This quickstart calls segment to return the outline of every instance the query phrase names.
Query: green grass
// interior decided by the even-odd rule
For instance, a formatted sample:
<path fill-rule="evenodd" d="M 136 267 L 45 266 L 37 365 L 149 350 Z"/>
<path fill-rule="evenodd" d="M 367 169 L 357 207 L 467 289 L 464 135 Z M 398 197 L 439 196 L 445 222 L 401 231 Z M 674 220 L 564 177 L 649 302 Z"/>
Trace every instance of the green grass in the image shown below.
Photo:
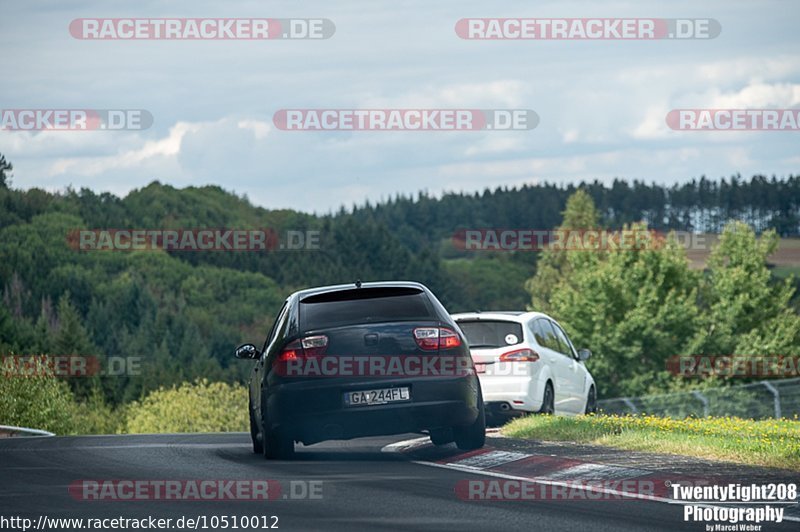
<path fill-rule="evenodd" d="M 515 420 L 504 427 L 501 433 L 509 437 L 553 441 L 568 441 L 614 447 L 629 450 L 681 455 L 736 462 L 744 464 L 782 468 L 800 471 L 800 423 L 796 420 L 767 420 L 757 421 L 734 418 L 698 418 L 674 419 L 651 416 L 621 416 L 594 415 L 577 417 L 531 416 Z"/>

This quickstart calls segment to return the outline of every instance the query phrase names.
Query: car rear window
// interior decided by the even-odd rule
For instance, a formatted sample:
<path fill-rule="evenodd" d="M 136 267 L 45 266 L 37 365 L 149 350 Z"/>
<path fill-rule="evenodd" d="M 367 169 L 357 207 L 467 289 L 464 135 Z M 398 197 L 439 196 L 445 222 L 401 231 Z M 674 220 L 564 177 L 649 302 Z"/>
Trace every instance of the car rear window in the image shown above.
<path fill-rule="evenodd" d="M 300 301 L 300 317 L 301 327 L 305 330 L 319 329 L 356 324 L 402 321 L 428 321 L 437 319 L 432 307 L 423 290 L 407 287 L 385 288 L 363 288 L 328 292 L 307 297 Z"/>
<path fill-rule="evenodd" d="M 457 322 L 465 335 L 471 348 L 495 348 L 518 344 L 522 342 L 523 336 L 522 325 L 516 322 L 497 320 L 461 320 Z"/>

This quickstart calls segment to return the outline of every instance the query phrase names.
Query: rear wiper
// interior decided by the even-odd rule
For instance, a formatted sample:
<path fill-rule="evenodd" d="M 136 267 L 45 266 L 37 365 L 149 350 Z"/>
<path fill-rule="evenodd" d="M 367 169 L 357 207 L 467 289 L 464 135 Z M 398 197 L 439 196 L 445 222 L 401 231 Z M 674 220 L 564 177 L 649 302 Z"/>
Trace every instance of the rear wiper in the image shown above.
<path fill-rule="evenodd" d="M 498 346 L 488 344 L 470 344 L 470 348 L 496 348 L 500 346 Z"/>

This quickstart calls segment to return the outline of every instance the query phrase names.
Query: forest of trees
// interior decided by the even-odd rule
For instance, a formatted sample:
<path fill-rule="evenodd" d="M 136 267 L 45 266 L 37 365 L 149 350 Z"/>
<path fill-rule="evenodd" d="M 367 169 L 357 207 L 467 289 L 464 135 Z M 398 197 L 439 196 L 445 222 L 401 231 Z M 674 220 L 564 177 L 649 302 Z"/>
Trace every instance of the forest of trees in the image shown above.
<path fill-rule="evenodd" d="M 579 189 L 585 190 L 597 207 L 603 227 L 619 228 L 624 224 L 643 221 L 652 229 L 720 233 L 727 220 L 739 219 L 760 232 L 772 227 L 783 237 L 800 235 L 800 175 L 782 179 L 755 176 L 748 180 L 735 176 L 729 179 L 713 180 L 703 178 L 669 186 L 616 179 L 609 187 L 597 181 L 559 186 L 553 184 L 525 185 L 519 188 L 500 188 L 472 194 L 445 194 L 439 199 L 421 193 L 415 198 L 400 196 L 375 205 L 356 206 L 352 215 L 356 220 L 367 220 L 387 224 L 413 248 L 422 248 L 438 238 L 447 238 L 460 228 L 491 227 L 549 229 L 559 224 L 566 199 Z M 346 214 L 343 208 L 338 216 L 343 218 Z"/>
<path fill-rule="evenodd" d="M 767 356 L 800 357 L 800 314 L 789 304 L 797 289 L 789 279 L 776 280 L 768 268 L 768 258 L 778 247 L 778 238 L 775 230 L 767 230 L 758 238 L 752 227 L 742 221 L 731 220 L 725 226 L 702 271 L 690 269 L 686 250 L 675 237 L 657 237 L 649 244 L 634 251 L 611 251 L 566 253 L 550 250 L 543 251 L 536 274 L 525 283 L 534 308 L 555 317 L 562 323 L 578 346 L 588 346 L 599 355 L 586 362 L 597 383 L 598 392 L 602 397 L 638 396 L 697 387 L 718 386 L 744 380 L 738 377 L 716 376 L 704 379 L 680 378 L 668 371 L 666 361 L 672 357 L 698 355 L 733 355 L 754 361 Z M 583 190 L 569 197 L 560 229 L 599 227 L 599 214 L 590 196 Z M 647 229 L 644 223 L 636 223 L 629 227 Z"/>
<path fill-rule="evenodd" d="M 568 198 L 582 188 L 595 203 L 599 225 L 612 228 L 644 220 L 651 228 L 720 232 L 727 219 L 740 219 L 759 232 L 772 228 L 784 237 L 800 235 L 800 177 L 693 181 L 669 187 L 617 180 L 609 187 L 596 182 L 564 186 L 545 184 L 467 194 L 400 196 L 375 204 L 366 204 L 324 215 L 258 208 L 244 198 L 215 186 L 176 188 L 156 182 L 121 197 L 84 189 L 53 193 L 34 188 L 26 190 L 11 188 L 6 173 L 12 168 L 4 159 L 0 182 L 0 356 L 51 353 L 141 358 L 141 375 L 69 380 L 73 393 L 84 399 L 98 396 L 112 406 L 132 401 L 157 388 L 202 378 L 232 382 L 243 379 L 247 368 L 231 359 L 232 348 L 243 341 L 261 342 L 282 299 L 296 289 L 321 284 L 390 279 L 413 279 L 429 285 L 451 312 L 488 308 L 517 309 L 530 305 L 531 297 L 525 290 L 526 281 L 536 273 L 538 253 L 471 253 L 455 250 L 449 240 L 461 228 L 553 228 L 559 225 Z M 86 228 L 212 228 L 319 230 L 320 250 L 261 252 L 80 252 L 68 247 L 66 236 L 71 230 Z"/>

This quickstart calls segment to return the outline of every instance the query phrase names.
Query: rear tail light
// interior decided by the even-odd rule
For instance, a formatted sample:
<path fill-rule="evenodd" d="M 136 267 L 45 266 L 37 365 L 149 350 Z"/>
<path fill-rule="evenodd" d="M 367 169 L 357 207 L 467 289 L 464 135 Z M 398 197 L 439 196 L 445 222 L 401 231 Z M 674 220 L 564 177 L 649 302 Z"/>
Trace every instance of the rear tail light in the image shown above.
<path fill-rule="evenodd" d="M 310 357 L 323 355 L 328 345 L 328 337 L 324 335 L 318 335 L 307 337 L 302 339 L 301 344 L 305 355 Z"/>
<path fill-rule="evenodd" d="M 328 338 L 324 335 L 318 335 L 316 336 L 311 336 L 296 340 L 288 344 L 279 355 L 277 361 L 284 362 L 309 357 L 316 357 L 324 354 L 328 343 Z"/>
<path fill-rule="evenodd" d="M 430 350 L 449 349 L 461 346 L 461 340 L 457 333 L 448 328 L 440 327 L 424 327 L 422 328 L 415 328 L 413 332 L 417 345 L 424 350 Z"/>
<path fill-rule="evenodd" d="M 440 349 L 448 349 L 457 347 L 461 345 L 461 341 L 459 336 L 453 331 L 449 329 L 445 328 L 440 328 L 439 345 Z"/>
<path fill-rule="evenodd" d="M 419 347 L 424 350 L 437 350 L 439 343 L 439 328 L 416 328 L 413 332 L 416 341 Z"/>
<path fill-rule="evenodd" d="M 296 340 L 285 346 L 283 350 L 278 357 L 277 361 L 282 362 L 299 359 L 303 356 L 301 344 L 299 340 Z"/>
<path fill-rule="evenodd" d="M 539 355 L 531 349 L 521 349 L 503 353 L 499 358 L 499 360 L 505 362 L 535 362 L 539 360 Z"/>

